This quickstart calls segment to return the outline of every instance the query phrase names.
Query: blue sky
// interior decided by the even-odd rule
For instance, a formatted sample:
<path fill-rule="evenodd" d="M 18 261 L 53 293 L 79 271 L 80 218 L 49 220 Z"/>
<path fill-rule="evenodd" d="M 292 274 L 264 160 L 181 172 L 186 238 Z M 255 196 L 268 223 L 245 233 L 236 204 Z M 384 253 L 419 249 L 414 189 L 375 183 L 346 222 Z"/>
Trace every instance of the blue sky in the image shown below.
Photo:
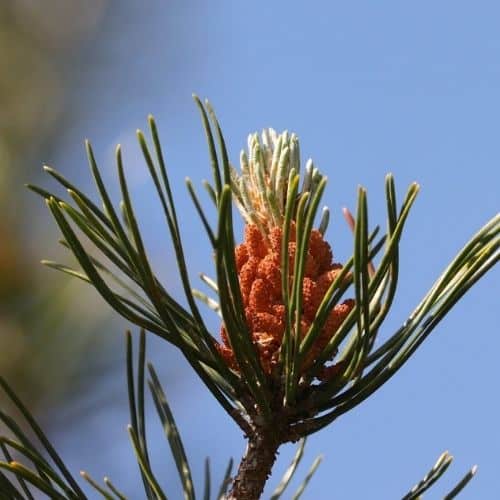
<path fill-rule="evenodd" d="M 248 133 L 270 126 L 298 133 L 304 162 L 309 156 L 330 179 L 325 198 L 334 216 L 327 234 L 338 261 L 349 256 L 351 240 L 340 213 L 341 206 L 355 207 L 357 185 L 367 186 L 371 222 L 384 224 L 384 175 L 393 171 L 401 199 L 409 183 L 415 180 L 422 186 L 403 240 L 399 294 L 384 333 L 388 335 L 401 324 L 452 257 L 481 225 L 498 212 L 500 173 L 500 54 L 499 5 L 495 2 L 388 2 L 209 2 L 152 1 L 139 8 L 136 3 L 109 13 L 101 28 L 114 33 L 111 45 L 103 46 L 95 62 L 98 69 L 93 86 L 83 87 L 76 67 L 74 92 L 90 102 L 75 128 L 67 132 L 52 163 L 63 172 L 75 167 L 86 172 L 81 138 L 91 137 L 111 183 L 114 177 L 111 155 L 115 142 L 123 143 L 125 164 L 134 183 L 135 196 L 153 259 L 167 282 L 176 289 L 175 264 L 166 236 L 134 139 L 135 128 L 145 128 L 147 113 L 155 114 L 166 151 L 193 277 L 200 271 L 212 272 L 211 257 L 183 184 L 186 175 L 199 184 L 210 175 L 204 136 L 191 93 L 209 98 L 217 110 L 235 164 Z M 479 473 L 461 498 L 495 498 L 500 451 L 497 356 L 500 349 L 500 278 L 497 268 L 470 292 L 394 379 L 362 405 L 308 441 L 305 464 L 322 452 L 324 460 L 303 499 L 398 498 L 427 471 L 441 452 L 448 449 L 457 459 L 429 498 L 439 498 L 472 464 L 479 464 Z M 240 457 L 245 444 L 239 433 L 170 346 L 155 342 L 153 359 L 161 372 L 200 485 L 204 455 L 211 455 L 214 468 L 221 474 L 228 456 Z M 124 409 L 103 409 L 101 424 L 94 418 L 81 425 L 84 436 L 87 424 L 110 448 L 95 465 L 80 464 L 74 451 L 82 446 L 91 454 L 92 443 L 70 434 L 57 438 L 76 468 L 86 467 L 98 477 L 108 472 L 132 494 L 136 478 L 124 428 L 128 420 Z M 154 454 L 169 483 L 175 475 L 160 444 Z M 276 469 L 284 469 L 292 447 L 283 450 Z M 217 331 L 217 321 L 211 317 L 209 324 Z"/>

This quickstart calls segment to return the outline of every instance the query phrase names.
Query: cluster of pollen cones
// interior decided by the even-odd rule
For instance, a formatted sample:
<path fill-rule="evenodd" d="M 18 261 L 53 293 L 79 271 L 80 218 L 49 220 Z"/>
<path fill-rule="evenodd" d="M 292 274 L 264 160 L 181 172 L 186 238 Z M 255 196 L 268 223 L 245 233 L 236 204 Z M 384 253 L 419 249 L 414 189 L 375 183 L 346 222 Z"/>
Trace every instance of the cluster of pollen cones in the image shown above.
<path fill-rule="evenodd" d="M 235 255 L 241 293 L 245 309 L 246 322 L 254 344 L 257 349 L 262 367 L 266 374 L 271 375 L 279 361 L 281 344 L 285 330 L 285 308 L 282 295 L 281 261 L 282 229 L 278 227 L 271 228 L 266 239 L 256 225 L 246 224 L 244 242 L 236 247 Z M 312 229 L 310 237 L 303 282 L 303 297 L 300 334 L 301 339 L 306 335 L 326 292 L 343 267 L 339 263 L 334 263 L 331 248 L 319 231 Z M 301 368 L 301 372 L 310 367 L 354 306 L 354 301 L 350 299 L 335 306 L 331 311 L 320 333 L 314 343 Z M 237 363 L 224 324 L 221 328 L 222 343 L 218 347 L 220 353 L 230 367 L 239 372 Z M 295 225 L 292 221 L 288 246 L 289 270 L 289 282 L 292 282 L 296 247 Z M 334 366 L 324 367 L 318 378 L 323 380 L 329 378 L 339 370 Z"/>

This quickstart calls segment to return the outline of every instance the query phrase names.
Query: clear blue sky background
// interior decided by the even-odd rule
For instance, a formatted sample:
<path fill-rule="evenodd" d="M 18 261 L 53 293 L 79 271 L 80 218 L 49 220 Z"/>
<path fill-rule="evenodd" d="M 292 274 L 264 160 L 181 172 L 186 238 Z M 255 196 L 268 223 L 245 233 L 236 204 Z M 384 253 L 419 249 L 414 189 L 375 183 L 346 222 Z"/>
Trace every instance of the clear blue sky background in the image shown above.
<path fill-rule="evenodd" d="M 388 335 L 402 323 L 454 254 L 482 224 L 498 211 L 500 176 L 500 5 L 495 2 L 393 2 L 169 2 L 151 1 L 142 6 L 128 2 L 110 11 L 101 29 L 114 33 L 112 45 L 103 45 L 95 64 L 100 68 L 90 84 L 75 68 L 74 92 L 90 102 L 78 125 L 67 132 L 57 155 L 49 160 L 63 172 L 75 167 L 86 173 L 81 138 L 90 136 L 110 182 L 114 178 L 111 153 L 116 142 L 122 143 L 151 254 L 166 282 L 180 296 L 171 247 L 133 138 L 136 127 L 146 128 L 146 115 L 155 114 L 166 151 L 184 232 L 189 264 L 193 274 L 212 271 L 210 252 L 182 182 L 188 175 L 199 185 L 210 173 L 203 133 L 191 95 L 192 91 L 212 100 L 224 129 L 232 160 L 236 163 L 248 133 L 269 126 L 298 133 L 304 161 L 311 156 L 330 180 L 325 197 L 334 217 L 327 235 L 338 260 L 348 257 L 352 241 L 339 212 L 342 206 L 354 208 L 358 183 L 368 187 L 371 222 L 384 224 L 384 174 L 394 172 L 400 199 L 411 181 L 417 180 L 422 186 L 403 241 L 399 295 L 382 335 Z M 318 453 L 326 457 L 303 498 L 322 499 L 398 498 L 423 475 L 442 451 L 449 449 L 456 458 L 453 466 L 428 498 L 438 498 L 475 462 L 480 472 L 461 499 L 497 498 L 500 442 L 499 430 L 498 375 L 500 285 L 498 268 L 480 282 L 437 329 L 399 374 L 364 404 L 309 440 L 301 476 Z M 219 478 L 229 456 L 240 457 L 245 444 L 238 431 L 170 346 L 155 342 L 153 358 L 161 371 L 195 471 L 196 484 L 201 485 L 204 456 L 209 455 Z M 142 497 L 133 486 L 139 484 L 124 428 L 127 421 L 124 392 L 122 409 L 102 407 L 102 413 L 81 423 L 78 435 L 72 432 L 55 437 L 75 469 L 86 468 L 98 478 L 107 473 L 134 498 Z M 157 426 L 152 428 L 158 475 L 166 480 L 172 498 L 180 498 L 174 470 Z M 280 455 L 276 471 L 285 468 L 293 447 L 286 447 Z M 123 391 L 121 378 L 112 384 L 115 391 Z M 94 457 L 81 464 L 81 451 Z M 218 320 L 207 316 L 215 332 Z M 106 450 L 94 458 L 98 445 Z M 276 485 L 277 473 L 269 483 Z"/>

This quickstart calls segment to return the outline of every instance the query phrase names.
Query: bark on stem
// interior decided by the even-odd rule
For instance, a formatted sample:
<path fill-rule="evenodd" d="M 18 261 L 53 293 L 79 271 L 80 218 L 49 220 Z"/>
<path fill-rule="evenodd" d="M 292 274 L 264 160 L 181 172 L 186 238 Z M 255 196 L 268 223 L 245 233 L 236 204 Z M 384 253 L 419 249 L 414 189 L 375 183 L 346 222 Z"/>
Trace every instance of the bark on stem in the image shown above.
<path fill-rule="evenodd" d="M 247 448 L 239 466 L 237 474 L 233 482 L 231 490 L 226 500 L 258 500 L 262 493 L 266 482 L 276 459 L 277 450 L 280 444 L 276 436 L 271 432 L 255 432 L 248 440 Z"/>

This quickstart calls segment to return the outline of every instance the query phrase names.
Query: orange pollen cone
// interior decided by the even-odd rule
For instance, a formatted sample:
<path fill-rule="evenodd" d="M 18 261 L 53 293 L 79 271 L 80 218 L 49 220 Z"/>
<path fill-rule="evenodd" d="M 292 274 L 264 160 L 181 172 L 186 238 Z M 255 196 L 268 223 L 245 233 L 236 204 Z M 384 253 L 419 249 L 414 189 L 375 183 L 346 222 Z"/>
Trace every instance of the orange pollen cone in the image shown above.
<path fill-rule="evenodd" d="M 247 326 L 258 353 L 263 370 L 269 376 L 279 361 L 280 348 L 285 329 L 285 309 L 282 296 L 281 255 L 282 229 L 278 227 L 271 228 L 266 241 L 258 227 L 252 224 L 246 224 L 244 242 L 235 248 L 235 257 Z M 314 319 L 319 306 L 328 288 L 342 270 L 341 264 L 333 263 L 331 248 L 319 231 L 312 229 L 310 237 L 303 281 L 303 301 L 300 336 L 304 337 Z M 354 306 L 354 301 L 350 299 L 335 306 L 330 312 L 326 322 L 304 362 L 301 371 L 309 368 L 322 351 Z M 239 372 L 238 365 L 231 347 L 224 324 L 221 328 L 222 343 L 218 345 L 219 352 L 231 368 Z M 296 249 L 295 226 L 292 222 L 288 247 L 289 263 L 289 278 L 293 278 L 293 267 Z M 325 367 L 318 377 L 322 379 L 332 377 L 337 371 L 334 367 Z"/>

